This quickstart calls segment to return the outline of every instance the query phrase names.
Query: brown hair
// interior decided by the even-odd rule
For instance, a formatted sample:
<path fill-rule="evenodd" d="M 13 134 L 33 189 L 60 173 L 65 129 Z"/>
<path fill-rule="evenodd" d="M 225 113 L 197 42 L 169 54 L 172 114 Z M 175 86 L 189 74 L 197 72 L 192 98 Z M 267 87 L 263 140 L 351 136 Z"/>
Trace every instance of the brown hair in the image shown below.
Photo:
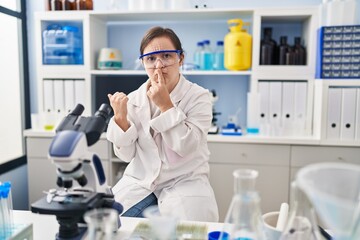
<path fill-rule="evenodd" d="M 182 45 L 179 38 L 178 37 L 172 29 L 156 26 L 148 30 L 144 36 L 141 42 L 140 47 L 140 55 L 142 55 L 146 46 L 155 38 L 160 37 L 164 37 L 162 36 L 168 37 L 175 47 L 176 50 L 180 50 L 182 51 L 181 55 L 184 52 L 182 48 Z"/>

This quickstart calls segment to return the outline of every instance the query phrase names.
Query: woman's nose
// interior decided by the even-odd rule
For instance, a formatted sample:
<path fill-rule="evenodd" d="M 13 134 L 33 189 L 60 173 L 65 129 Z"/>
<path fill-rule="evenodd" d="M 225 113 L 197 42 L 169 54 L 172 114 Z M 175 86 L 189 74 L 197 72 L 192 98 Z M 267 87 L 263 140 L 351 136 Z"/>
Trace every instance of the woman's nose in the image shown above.
<path fill-rule="evenodd" d="M 156 69 L 161 68 L 165 67 L 164 66 L 164 65 L 161 60 L 160 58 L 157 58 L 155 63 L 155 67 Z"/>

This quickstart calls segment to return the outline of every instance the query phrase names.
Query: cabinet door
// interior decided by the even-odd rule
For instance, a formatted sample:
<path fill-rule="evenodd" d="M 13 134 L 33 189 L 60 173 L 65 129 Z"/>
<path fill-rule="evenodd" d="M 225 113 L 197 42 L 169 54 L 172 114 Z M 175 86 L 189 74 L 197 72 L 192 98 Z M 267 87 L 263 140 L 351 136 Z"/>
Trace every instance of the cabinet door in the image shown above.
<path fill-rule="evenodd" d="M 39 158 L 33 157 L 28 159 L 28 175 L 29 197 L 29 205 L 30 205 L 45 195 L 42 191 L 47 191 L 52 188 L 57 188 L 56 181 L 57 180 L 56 167 L 49 159 L 45 158 Z"/>
<path fill-rule="evenodd" d="M 256 170 L 260 173 L 256 183 L 256 189 L 259 192 L 261 200 L 261 207 L 262 213 L 279 210 L 280 206 L 282 202 L 288 202 L 289 171 L 288 167 L 272 166 L 247 165 L 233 164 L 222 164 L 210 163 L 210 182 L 214 190 L 219 210 L 220 221 L 224 221 L 229 206 L 234 193 L 234 182 L 232 173 L 235 169 L 242 168 L 248 168 Z"/>
<path fill-rule="evenodd" d="M 219 209 L 220 221 L 223 221 L 230 204 L 234 191 L 234 182 L 232 173 L 235 169 L 242 168 L 254 169 L 260 172 L 256 184 L 256 190 L 258 190 L 261 198 L 261 207 L 263 213 L 278 210 L 282 202 L 288 202 L 289 176 L 290 146 L 284 145 L 252 144 L 209 143 L 209 149 L 211 153 L 210 160 L 210 182 L 214 190 Z"/>

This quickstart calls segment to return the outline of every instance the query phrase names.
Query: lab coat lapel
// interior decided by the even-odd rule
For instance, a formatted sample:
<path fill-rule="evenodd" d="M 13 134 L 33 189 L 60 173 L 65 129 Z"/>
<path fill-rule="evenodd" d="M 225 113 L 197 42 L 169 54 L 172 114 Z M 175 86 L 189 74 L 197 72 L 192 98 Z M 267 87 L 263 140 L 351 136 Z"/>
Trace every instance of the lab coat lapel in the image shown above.
<path fill-rule="evenodd" d="M 136 114 L 139 118 L 138 120 L 141 124 L 146 135 L 149 134 L 150 136 L 150 122 L 151 118 L 150 107 L 148 99 L 146 92 L 146 88 L 147 82 L 145 82 L 139 89 L 134 97 L 134 98 L 129 99 L 129 102 L 134 105 L 136 113 Z"/>
<path fill-rule="evenodd" d="M 178 104 L 184 97 L 188 92 L 191 87 L 191 83 L 185 79 L 186 78 L 182 75 L 180 75 L 180 78 L 178 83 L 170 95 L 172 101 L 177 107 L 178 105 Z"/>

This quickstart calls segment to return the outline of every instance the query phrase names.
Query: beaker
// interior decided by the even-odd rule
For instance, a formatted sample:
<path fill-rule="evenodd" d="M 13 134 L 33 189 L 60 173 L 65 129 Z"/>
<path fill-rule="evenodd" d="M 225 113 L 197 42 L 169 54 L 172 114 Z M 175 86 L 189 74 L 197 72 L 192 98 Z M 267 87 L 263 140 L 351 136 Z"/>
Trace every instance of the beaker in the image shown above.
<path fill-rule="evenodd" d="M 153 237 L 156 239 L 163 240 L 171 240 L 176 239 L 176 235 L 177 217 L 173 216 L 171 212 L 170 211 L 166 212 L 162 211 L 161 213 L 159 208 L 156 204 L 152 206 L 148 207 L 143 211 L 144 216 L 149 219 L 151 228 L 152 230 Z"/>
<path fill-rule="evenodd" d="M 317 224 L 315 211 L 309 200 L 302 190 L 298 188 L 295 180 L 291 185 L 292 200 L 291 201 L 291 208 L 287 223 L 283 232 L 279 240 L 318 240 L 322 239 Z"/>
<path fill-rule="evenodd" d="M 260 198 L 258 193 L 255 189 L 255 185 L 258 174 L 257 170 L 247 169 L 238 169 L 233 172 L 234 182 L 234 195 L 226 216 L 223 231 L 229 234 L 229 240 L 260 240 L 265 239 L 264 236 L 260 205 Z M 218 239 L 225 239 L 223 235 Z"/>
<path fill-rule="evenodd" d="M 118 228 L 118 223 L 119 213 L 115 209 L 107 208 L 101 208 L 99 209 L 94 209 L 89 211 L 84 214 L 84 219 L 87 224 L 88 230 L 86 239 L 91 240 L 109 240 L 114 239 L 114 237 Z"/>

